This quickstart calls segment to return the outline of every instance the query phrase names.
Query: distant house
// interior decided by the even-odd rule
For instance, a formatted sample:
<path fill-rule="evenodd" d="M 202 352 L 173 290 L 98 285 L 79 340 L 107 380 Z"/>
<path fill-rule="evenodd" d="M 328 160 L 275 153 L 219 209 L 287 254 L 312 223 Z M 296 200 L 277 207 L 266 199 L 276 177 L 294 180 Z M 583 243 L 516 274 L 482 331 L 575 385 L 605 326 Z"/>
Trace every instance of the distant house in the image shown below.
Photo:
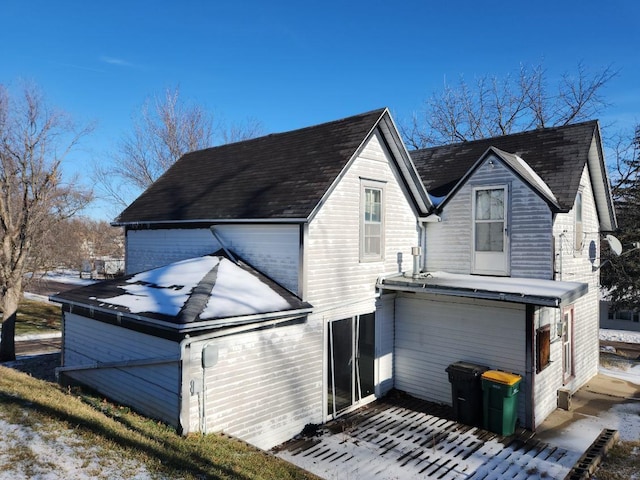
<path fill-rule="evenodd" d="M 395 388 L 429 400 L 452 403 L 445 367 L 461 359 L 523 375 L 520 422 L 534 429 L 554 408 L 558 388 L 577 389 L 597 372 L 597 272 L 591 272 L 599 250 L 599 232 L 613 230 L 615 222 L 596 122 L 408 153 L 386 108 L 332 122 L 186 154 L 118 217 L 114 223 L 126 229 L 126 277 L 58 295 L 53 299 L 63 304 L 63 377 L 85 384 L 144 413 L 171 423 L 184 433 L 223 431 L 266 449 L 292 437 L 308 423 L 320 423 L 365 404 Z"/>
<path fill-rule="evenodd" d="M 601 298 L 600 303 L 600 328 L 619 330 L 640 331 L 640 311 L 634 310 L 616 310 L 612 308 L 610 302 L 605 298 Z"/>

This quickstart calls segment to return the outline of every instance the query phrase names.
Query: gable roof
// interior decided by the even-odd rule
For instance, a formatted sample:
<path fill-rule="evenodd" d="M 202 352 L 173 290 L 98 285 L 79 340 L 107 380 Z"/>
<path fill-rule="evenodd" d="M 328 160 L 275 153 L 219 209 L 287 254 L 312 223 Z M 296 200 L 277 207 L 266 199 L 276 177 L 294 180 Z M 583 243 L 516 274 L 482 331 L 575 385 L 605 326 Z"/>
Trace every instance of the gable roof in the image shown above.
<path fill-rule="evenodd" d="M 581 175 L 588 158 L 594 136 L 599 136 L 598 121 L 590 121 L 572 125 L 534 130 L 526 132 L 419 150 L 409 152 L 429 194 L 440 198 L 448 195 L 451 191 L 485 152 L 492 147 L 520 157 L 532 168 L 552 191 L 562 211 L 568 211 L 572 208 L 579 185 Z"/>
<path fill-rule="evenodd" d="M 71 306 L 72 311 L 80 310 L 86 316 L 165 338 L 178 338 L 188 333 L 192 335 L 221 328 L 282 318 L 289 319 L 305 315 L 311 311 L 312 307 L 278 284 L 237 258 L 221 250 L 213 254 L 181 261 L 147 271 L 70 290 L 53 296 L 50 300 Z"/>
<path fill-rule="evenodd" d="M 475 163 L 458 182 L 454 188 L 449 192 L 446 198 L 439 206 L 440 206 L 451 198 L 452 194 L 472 176 L 477 169 L 489 156 L 494 155 L 516 175 L 529 184 L 534 191 L 553 208 L 557 211 L 561 209 L 554 194 L 549 187 L 540 177 L 520 156 L 508 153 L 494 147 L 490 147 Z"/>
<path fill-rule="evenodd" d="M 146 223 L 249 220 L 258 221 L 303 221 L 309 218 L 349 162 L 359 151 L 376 127 L 380 125 L 387 142 L 394 143 L 389 149 L 396 155 L 404 156 L 404 175 L 413 173 L 414 181 L 407 183 L 414 195 L 418 177 L 407 152 L 398 136 L 394 138 L 395 127 L 386 108 L 314 126 L 193 152 L 184 155 L 161 177 L 120 214 L 114 225 Z M 425 192 L 423 204 L 429 203 Z"/>

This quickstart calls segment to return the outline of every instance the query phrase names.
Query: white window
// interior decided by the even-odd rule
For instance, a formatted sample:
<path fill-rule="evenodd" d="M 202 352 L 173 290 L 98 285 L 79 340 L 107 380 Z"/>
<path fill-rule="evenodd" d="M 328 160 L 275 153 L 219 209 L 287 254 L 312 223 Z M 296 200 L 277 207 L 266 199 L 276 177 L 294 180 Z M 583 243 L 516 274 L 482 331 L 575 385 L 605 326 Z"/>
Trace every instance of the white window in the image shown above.
<path fill-rule="evenodd" d="M 375 261 L 383 259 L 384 245 L 384 191 L 381 184 L 367 181 L 362 183 L 361 193 L 360 250 L 360 257 L 361 261 Z"/>
<path fill-rule="evenodd" d="M 507 208 L 507 186 L 497 186 L 495 187 L 477 187 L 473 189 L 473 221 L 473 250 L 474 254 L 473 273 L 480 273 L 498 275 L 507 275 L 509 271 L 508 265 Z"/>
<path fill-rule="evenodd" d="M 580 252 L 582 250 L 584 238 L 583 227 L 583 203 L 582 192 L 578 192 L 576 197 L 574 209 L 575 216 L 574 227 L 575 236 L 574 247 L 576 252 Z"/>

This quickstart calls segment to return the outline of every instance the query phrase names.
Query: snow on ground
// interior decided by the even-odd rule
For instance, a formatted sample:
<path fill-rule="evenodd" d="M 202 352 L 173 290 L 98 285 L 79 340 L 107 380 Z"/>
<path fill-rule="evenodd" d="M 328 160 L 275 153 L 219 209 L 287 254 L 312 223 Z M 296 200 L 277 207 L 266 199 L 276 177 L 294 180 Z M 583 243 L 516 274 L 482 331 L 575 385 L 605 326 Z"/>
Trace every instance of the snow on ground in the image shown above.
<path fill-rule="evenodd" d="M 90 444 L 72 431 L 49 431 L 11 423 L 0 418 L 0 480 L 14 480 L 18 478 L 27 478 L 39 480 L 48 480 L 67 479 L 72 480 L 109 479 L 113 478 L 143 480 L 159 477 L 150 474 L 143 463 L 123 459 L 108 451 Z"/>
<path fill-rule="evenodd" d="M 629 343 L 635 343 L 640 344 L 640 332 L 623 330 L 600 329 L 599 337 L 601 341 L 611 341 Z"/>
<path fill-rule="evenodd" d="M 628 369 L 617 368 L 603 367 L 602 366 L 599 368 L 599 372 L 604 375 L 627 381 L 636 385 L 640 385 L 640 363 L 634 365 L 630 365 Z"/>
<path fill-rule="evenodd" d="M 96 280 L 84 278 L 80 278 L 80 274 L 78 271 L 70 270 L 65 270 L 61 269 L 47 272 L 37 278 L 63 283 L 81 286 L 89 285 L 97 282 Z"/>

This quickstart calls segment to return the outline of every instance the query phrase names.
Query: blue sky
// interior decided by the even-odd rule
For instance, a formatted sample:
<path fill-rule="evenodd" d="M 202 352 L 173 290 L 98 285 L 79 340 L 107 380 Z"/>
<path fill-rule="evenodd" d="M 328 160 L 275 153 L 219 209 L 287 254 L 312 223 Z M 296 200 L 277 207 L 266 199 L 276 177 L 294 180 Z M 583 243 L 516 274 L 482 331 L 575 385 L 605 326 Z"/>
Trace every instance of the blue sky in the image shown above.
<path fill-rule="evenodd" d="M 486 74 L 503 75 L 516 72 L 521 63 L 533 65 L 543 62 L 552 81 L 565 71 L 573 71 L 580 60 L 589 69 L 601 69 L 609 65 L 621 71 L 604 92 L 612 106 L 600 117 L 603 124 L 627 129 L 640 120 L 640 2 L 633 0 L 604 2 L 564 0 L 528 2 L 512 1 L 342 1 L 184 1 L 111 0 L 106 2 L 31 0 L 0 0 L 0 82 L 14 87 L 20 78 L 31 80 L 41 87 L 51 103 L 69 112 L 79 122 L 96 121 L 97 128 L 66 166 L 68 172 L 77 171 L 85 176 L 92 161 L 108 161 L 108 153 L 131 126 L 131 117 L 147 97 L 178 85 L 183 99 L 201 104 L 230 123 L 251 117 L 261 121 L 267 132 L 285 131 L 388 106 L 398 123 L 410 117 L 431 94 L 441 89 L 445 81 L 455 83 L 462 74 L 467 80 Z M 97 206 L 90 214 L 108 219 Z"/>

